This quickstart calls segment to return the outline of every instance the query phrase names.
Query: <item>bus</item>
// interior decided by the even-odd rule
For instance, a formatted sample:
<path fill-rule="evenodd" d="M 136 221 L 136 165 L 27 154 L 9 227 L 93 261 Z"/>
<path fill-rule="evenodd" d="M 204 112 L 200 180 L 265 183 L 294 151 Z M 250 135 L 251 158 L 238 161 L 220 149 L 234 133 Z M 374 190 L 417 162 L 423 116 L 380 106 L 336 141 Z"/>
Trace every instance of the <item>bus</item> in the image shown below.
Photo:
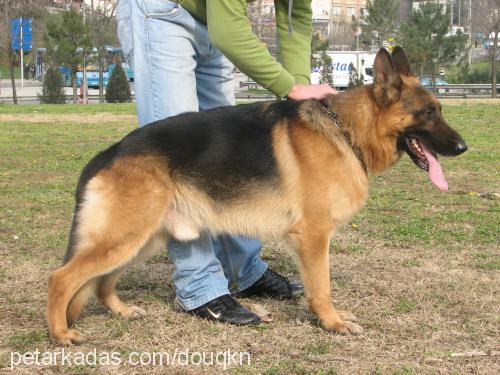
<path fill-rule="evenodd" d="M 103 74 L 103 87 L 107 86 L 112 73 L 117 63 L 120 63 L 127 76 L 129 82 L 134 82 L 134 75 L 132 67 L 128 63 L 124 61 L 122 49 L 117 47 L 106 46 L 106 65 Z M 87 87 L 92 88 L 99 88 L 99 72 L 97 64 L 91 64 L 86 66 Z M 83 79 L 83 67 L 80 67 L 77 73 L 77 86 L 81 86 Z M 94 48 L 94 55 L 96 54 L 96 50 Z"/>

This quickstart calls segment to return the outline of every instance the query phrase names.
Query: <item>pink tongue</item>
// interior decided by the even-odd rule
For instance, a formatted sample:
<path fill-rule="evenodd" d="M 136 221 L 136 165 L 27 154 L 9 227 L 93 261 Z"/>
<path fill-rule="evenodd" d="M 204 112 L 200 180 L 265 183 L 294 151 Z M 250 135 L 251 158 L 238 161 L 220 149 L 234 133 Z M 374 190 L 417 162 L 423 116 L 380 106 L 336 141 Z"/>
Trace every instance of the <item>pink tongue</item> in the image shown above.
<path fill-rule="evenodd" d="M 434 184 L 442 191 L 448 191 L 448 184 L 445 178 L 440 164 L 436 157 L 419 141 L 419 144 L 424 153 L 425 156 L 429 164 L 429 177 Z"/>

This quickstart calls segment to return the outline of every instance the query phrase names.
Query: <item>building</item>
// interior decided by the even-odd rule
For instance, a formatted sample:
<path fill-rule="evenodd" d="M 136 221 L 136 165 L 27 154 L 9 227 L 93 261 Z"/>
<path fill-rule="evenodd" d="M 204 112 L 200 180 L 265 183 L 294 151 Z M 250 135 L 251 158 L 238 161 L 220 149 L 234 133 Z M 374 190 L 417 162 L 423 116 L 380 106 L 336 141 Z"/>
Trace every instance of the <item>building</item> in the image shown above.
<path fill-rule="evenodd" d="M 414 11 L 418 11 L 422 5 L 428 3 L 432 3 L 432 2 L 441 4 L 443 7 L 443 12 L 446 13 L 446 10 L 448 6 L 453 6 L 453 0 L 429 0 L 425 1 L 413 1 L 412 6 L 412 10 Z"/>
<path fill-rule="evenodd" d="M 81 11 L 88 11 L 92 6 L 96 9 L 106 9 L 108 10 L 115 9 L 117 4 L 118 0 L 62 0 L 50 0 L 48 8 L 49 12 L 58 12 L 64 10 L 68 10 L 71 8 Z"/>
<path fill-rule="evenodd" d="M 366 5 L 367 0 L 312 0 L 312 5 L 313 19 L 316 21 L 328 21 L 332 20 L 337 23 L 345 22 L 350 23 L 353 17 L 358 18 L 360 17 Z M 253 12 L 260 14 L 261 16 L 272 15 L 275 11 L 275 7 L 274 0 L 259 0 L 248 4 Z"/>
<path fill-rule="evenodd" d="M 83 0 L 50 0 L 49 3 L 48 7 L 48 11 L 52 13 L 61 11 L 68 10 L 71 8 L 78 10 L 80 10 L 83 2 Z"/>
<path fill-rule="evenodd" d="M 353 18 L 360 18 L 366 6 L 366 0 L 312 0 L 313 19 L 318 22 L 321 21 L 332 21 L 336 23 L 351 23 Z"/>
<path fill-rule="evenodd" d="M 313 22 L 313 28 L 315 33 L 319 33 L 322 37 L 330 40 L 331 47 L 340 50 L 349 49 L 355 39 L 355 34 L 351 25 L 354 19 L 359 20 L 364 13 L 367 1 L 365 0 L 312 0 Z"/>

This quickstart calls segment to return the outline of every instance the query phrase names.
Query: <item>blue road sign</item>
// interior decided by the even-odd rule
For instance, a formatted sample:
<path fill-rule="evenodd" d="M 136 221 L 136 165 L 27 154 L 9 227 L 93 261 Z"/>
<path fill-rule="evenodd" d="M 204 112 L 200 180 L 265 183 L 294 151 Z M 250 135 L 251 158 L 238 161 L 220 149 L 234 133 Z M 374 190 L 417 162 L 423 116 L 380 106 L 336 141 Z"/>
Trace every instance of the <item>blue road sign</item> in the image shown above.
<path fill-rule="evenodd" d="M 32 50 L 32 18 L 16 18 L 11 20 L 11 32 L 12 48 L 15 50 L 21 50 L 21 46 L 24 51 Z M 21 38 L 21 29 L 22 31 L 22 41 Z"/>

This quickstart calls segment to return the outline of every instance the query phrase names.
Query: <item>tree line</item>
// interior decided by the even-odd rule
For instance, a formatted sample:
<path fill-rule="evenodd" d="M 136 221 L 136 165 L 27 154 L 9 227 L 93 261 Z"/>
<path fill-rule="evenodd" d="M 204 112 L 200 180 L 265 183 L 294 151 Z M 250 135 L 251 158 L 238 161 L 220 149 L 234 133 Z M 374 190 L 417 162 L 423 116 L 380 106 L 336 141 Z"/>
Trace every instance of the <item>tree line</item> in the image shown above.
<path fill-rule="evenodd" d="M 117 1 L 111 0 L 93 0 L 82 13 L 71 9 L 58 14 L 49 14 L 47 10 L 51 0 L 0 0 L 0 14 L 4 22 L 0 22 L 0 56 L 9 63 L 13 92 L 13 100 L 17 103 L 14 75 L 14 68 L 19 58 L 19 52 L 12 49 L 10 37 L 10 19 L 18 17 L 26 17 L 33 18 L 38 30 L 44 30 L 42 40 L 47 49 L 47 64 L 50 70 L 61 65 L 70 69 L 73 89 L 73 101 L 77 102 L 76 73 L 80 66 L 90 62 L 95 63 L 99 72 L 99 101 L 104 102 L 103 77 L 106 61 L 106 46 L 116 43 L 116 27 L 114 19 Z M 452 32 L 450 17 L 450 10 L 437 2 L 431 1 L 423 3 L 418 10 L 412 12 L 406 22 L 399 22 L 398 16 L 399 0 L 368 0 L 365 13 L 358 19 L 353 19 L 353 30 L 360 31 L 359 39 L 362 45 L 380 47 L 390 40 L 404 47 L 418 75 L 426 74 L 437 75 L 440 67 L 452 63 L 465 64 L 473 41 L 459 29 Z M 490 68 L 491 83 L 496 87 L 497 67 L 500 26 L 500 0 L 474 0 L 474 9 L 476 17 L 481 21 L 474 25 L 479 32 L 474 35 L 475 41 L 484 46 L 487 51 Z M 323 42 L 315 40 L 313 44 L 320 45 L 322 50 L 326 48 Z M 325 54 L 324 59 L 329 59 Z"/>
<path fill-rule="evenodd" d="M 17 97 L 14 76 L 15 66 L 18 62 L 21 51 L 13 49 L 10 30 L 10 23 L 12 18 L 32 18 L 39 36 L 39 41 L 47 48 L 44 57 L 46 69 L 42 97 L 49 101 L 62 101 L 64 97 L 63 88 L 56 83 L 63 81 L 59 77 L 59 67 L 64 66 L 71 72 L 71 82 L 73 89 L 73 103 L 78 102 L 77 71 L 84 65 L 94 64 L 97 68 L 99 73 L 99 102 L 105 102 L 103 79 L 106 66 L 106 46 L 116 44 L 116 27 L 115 16 L 117 1 L 109 0 L 93 0 L 80 11 L 70 8 L 53 14 L 48 11 L 52 1 L 46 0 L 0 0 L 0 12 L 2 19 L 0 30 L 0 56 L 9 63 L 13 94 L 13 101 L 17 104 Z M 121 78 L 126 77 L 119 62 L 113 72 Z M 116 77 L 111 77 L 109 85 L 113 86 L 116 81 Z M 113 100 L 116 95 L 112 94 L 109 99 Z M 124 88 L 122 82 L 119 86 Z"/>
<path fill-rule="evenodd" d="M 398 1 L 392 0 L 368 0 L 366 7 L 366 11 L 358 20 L 354 20 L 353 27 L 361 31 L 360 39 L 365 45 L 372 44 L 381 47 L 385 41 L 393 40 L 395 44 L 403 46 L 408 54 L 410 61 L 417 69 L 417 74 L 429 73 L 434 77 L 438 72 L 439 68 L 452 63 L 464 66 L 469 55 L 474 42 L 484 47 L 488 55 L 493 96 L 496 97 L 496 86 L 498 58 L 500 25 L 500 0 L 474 0 L 475 19 L 481 20 L 472 25 L 477 32 L 473 34 L 473 40 L 459 28 L 452 29 L 450 9 L 437 2 L 431 1 L 421 3 L 419 9 L 413 11 L 407 21 L 398 24 L 396 15 L 398 10 Z"/>

